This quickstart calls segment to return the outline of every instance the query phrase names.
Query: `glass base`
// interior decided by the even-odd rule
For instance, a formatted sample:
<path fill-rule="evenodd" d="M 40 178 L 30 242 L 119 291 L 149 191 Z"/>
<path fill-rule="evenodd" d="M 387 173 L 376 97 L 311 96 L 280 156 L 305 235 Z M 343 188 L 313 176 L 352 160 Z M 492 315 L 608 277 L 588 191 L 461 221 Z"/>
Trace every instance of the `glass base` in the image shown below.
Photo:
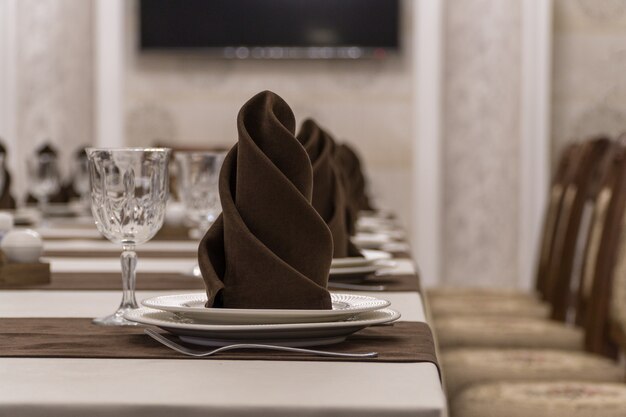
<path fill-rule="evenodd" d="M 108 316 L 103 317 L 94 319 L 92 321 L 93 324 L 105 326 L 135 326 L 139 324 L 128 320 L 123 317 L 125 313 L 134 309 L 128 307 L 126 308 L 120 308 L 114 313 Z"/>

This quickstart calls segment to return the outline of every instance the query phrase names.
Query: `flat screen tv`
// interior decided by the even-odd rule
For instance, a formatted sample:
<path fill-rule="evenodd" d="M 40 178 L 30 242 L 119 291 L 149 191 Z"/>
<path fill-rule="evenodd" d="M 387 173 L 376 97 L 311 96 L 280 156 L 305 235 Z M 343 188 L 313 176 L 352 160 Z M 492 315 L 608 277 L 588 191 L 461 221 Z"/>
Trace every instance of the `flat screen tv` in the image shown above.
<path fill-rule="evenodd" d="M 335 59 L 382 58 L 400 49 L 399 32 L 400 23 L 399 0 L 141 0 L 139 4 L 139 46 L 144 51 L 164 50 L 197 51 L 216 57 L 238 59 Z"/>

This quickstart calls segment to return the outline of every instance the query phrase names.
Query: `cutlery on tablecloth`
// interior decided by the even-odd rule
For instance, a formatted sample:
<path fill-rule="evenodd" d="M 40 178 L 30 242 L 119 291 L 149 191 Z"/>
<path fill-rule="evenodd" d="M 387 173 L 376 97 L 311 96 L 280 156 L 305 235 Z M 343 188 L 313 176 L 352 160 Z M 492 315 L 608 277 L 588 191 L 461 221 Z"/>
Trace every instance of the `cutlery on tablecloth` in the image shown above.
<path fill-rule="evenodd" d="M 324 351 L 290 347 L 273 345 L 259 344 L 235 344 L 225 346 L 208 351 L 203 351 L 189 348 L 174 342 L 161 334 L 150 329 L 144 329 L 144 332 L 155 340 L 177 352 L 190 356 L 197 357 L 206 357 L 230 350 L 249 349 L 257 349 L 272 350 L 321 356 L 351 358 L 374 358 L 378 356 L 378 352 L 356 353 L 348 353 Z"/>

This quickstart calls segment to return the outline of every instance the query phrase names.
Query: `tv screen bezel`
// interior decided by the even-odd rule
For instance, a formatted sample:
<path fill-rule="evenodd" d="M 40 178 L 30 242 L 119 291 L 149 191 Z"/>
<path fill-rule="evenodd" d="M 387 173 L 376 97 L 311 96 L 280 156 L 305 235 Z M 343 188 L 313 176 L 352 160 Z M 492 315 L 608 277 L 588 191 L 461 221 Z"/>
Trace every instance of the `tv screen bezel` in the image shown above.
<path fill-rule="evenodd" d="M 141 6 L 144 0 L 138 0 L 136 4 L 135 20 L 137 48 L 140 53 L 149 55 L 161 54 L 200 55 L 207 58 L 229 60 L 345 60 L 370 59 L 384 59 L 397 56 L 401 54 L 403 47 L 402 32 L 403 34 L 402 0 L 396 0 L 398 22 L 396 30 L 396 45 L 392 47 L 366 47 L 354 45 L 336 46 L 304 46 L 292 47 L 270 46 L 255 46 L 237 45 L 218 47 L 184 47 L 146 46 L 142 41 L 142 35 Z"/>

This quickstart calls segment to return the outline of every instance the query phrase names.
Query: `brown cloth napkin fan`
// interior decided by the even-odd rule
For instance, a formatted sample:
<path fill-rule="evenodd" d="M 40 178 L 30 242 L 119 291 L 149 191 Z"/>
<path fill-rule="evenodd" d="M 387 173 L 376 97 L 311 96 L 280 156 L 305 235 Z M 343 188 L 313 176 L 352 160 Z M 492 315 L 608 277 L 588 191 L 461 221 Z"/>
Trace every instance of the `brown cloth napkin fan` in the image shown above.
<path fill-rule="evenodd" d="M 311 204 L 313 183 L 312 167 L 305 149 L 295 137 L 295 119 L 292 111 L 284 100 L 272 92 L 264 91 L 251 98 L 241 109 L 237 118 L 238 142 L 227 154 L 220 174 L 219 189 L 223 212 L 207 232 L 200 244 L 198 252 L 199 264 L 207 289 L 207 307 L 285 309 L 332 309 L 330 295 L 326 288 L 333 249 L 332 236 L 324 221 Z"/>
<path fill-rule="evenodd" d="M 4 155 L 5 159 L 4 174 L 4 184 L 0 193 L 0 209 L 16 209 L 16 202 L 10 192 L 11 182 L 11 176 L 6 167 L 7 159 L 7 155 L 5 146 L 0 142 L 0 153 Z"/>
<path fill-rule="evenodd" d="M 354 225 L 357 219 L 359 210 L 373 210 L 369 197 L 366 192 L 366 180 L 363 171 L 360 159 L 355 151 L 348 145 L 344 143 L 338 146 L 335 153 L 335 160 L 341 174 L 341 178 L 345 189 L 348 203 L 348 218 L 351 234 L 354 234 Z"/>
<path fill-rule="evenodd" d="M 334 250 L 333 257 L 337 258 L 362 256 L 357 247 L 351 242 L 347 223 L 346 200 L 334 160 L 334 156 L 336 145 L 332 137 L 311 119 L 307 119 L 303 123 L 297 137 L 305 148 L 311 161 L 313 170 L 313 189 L 312 204 L 327 224 L 333 236 Z"/>
<path fill-rule="evenodd" d="M 63 187 L 60 187 L 58 192 L 54 194 L 49 197 L 49 203 L 67 203 L 69 200 Z M 48 154 L 57 158 L 58 152 L 53 146 L 46 142 L 37 149 L 36 152 L 37 155 L 43 155 Z M 29 193 L 27 197 L 26 204 L 33 204 L 37 203 L 37 199 L 33 195 Z"/>

